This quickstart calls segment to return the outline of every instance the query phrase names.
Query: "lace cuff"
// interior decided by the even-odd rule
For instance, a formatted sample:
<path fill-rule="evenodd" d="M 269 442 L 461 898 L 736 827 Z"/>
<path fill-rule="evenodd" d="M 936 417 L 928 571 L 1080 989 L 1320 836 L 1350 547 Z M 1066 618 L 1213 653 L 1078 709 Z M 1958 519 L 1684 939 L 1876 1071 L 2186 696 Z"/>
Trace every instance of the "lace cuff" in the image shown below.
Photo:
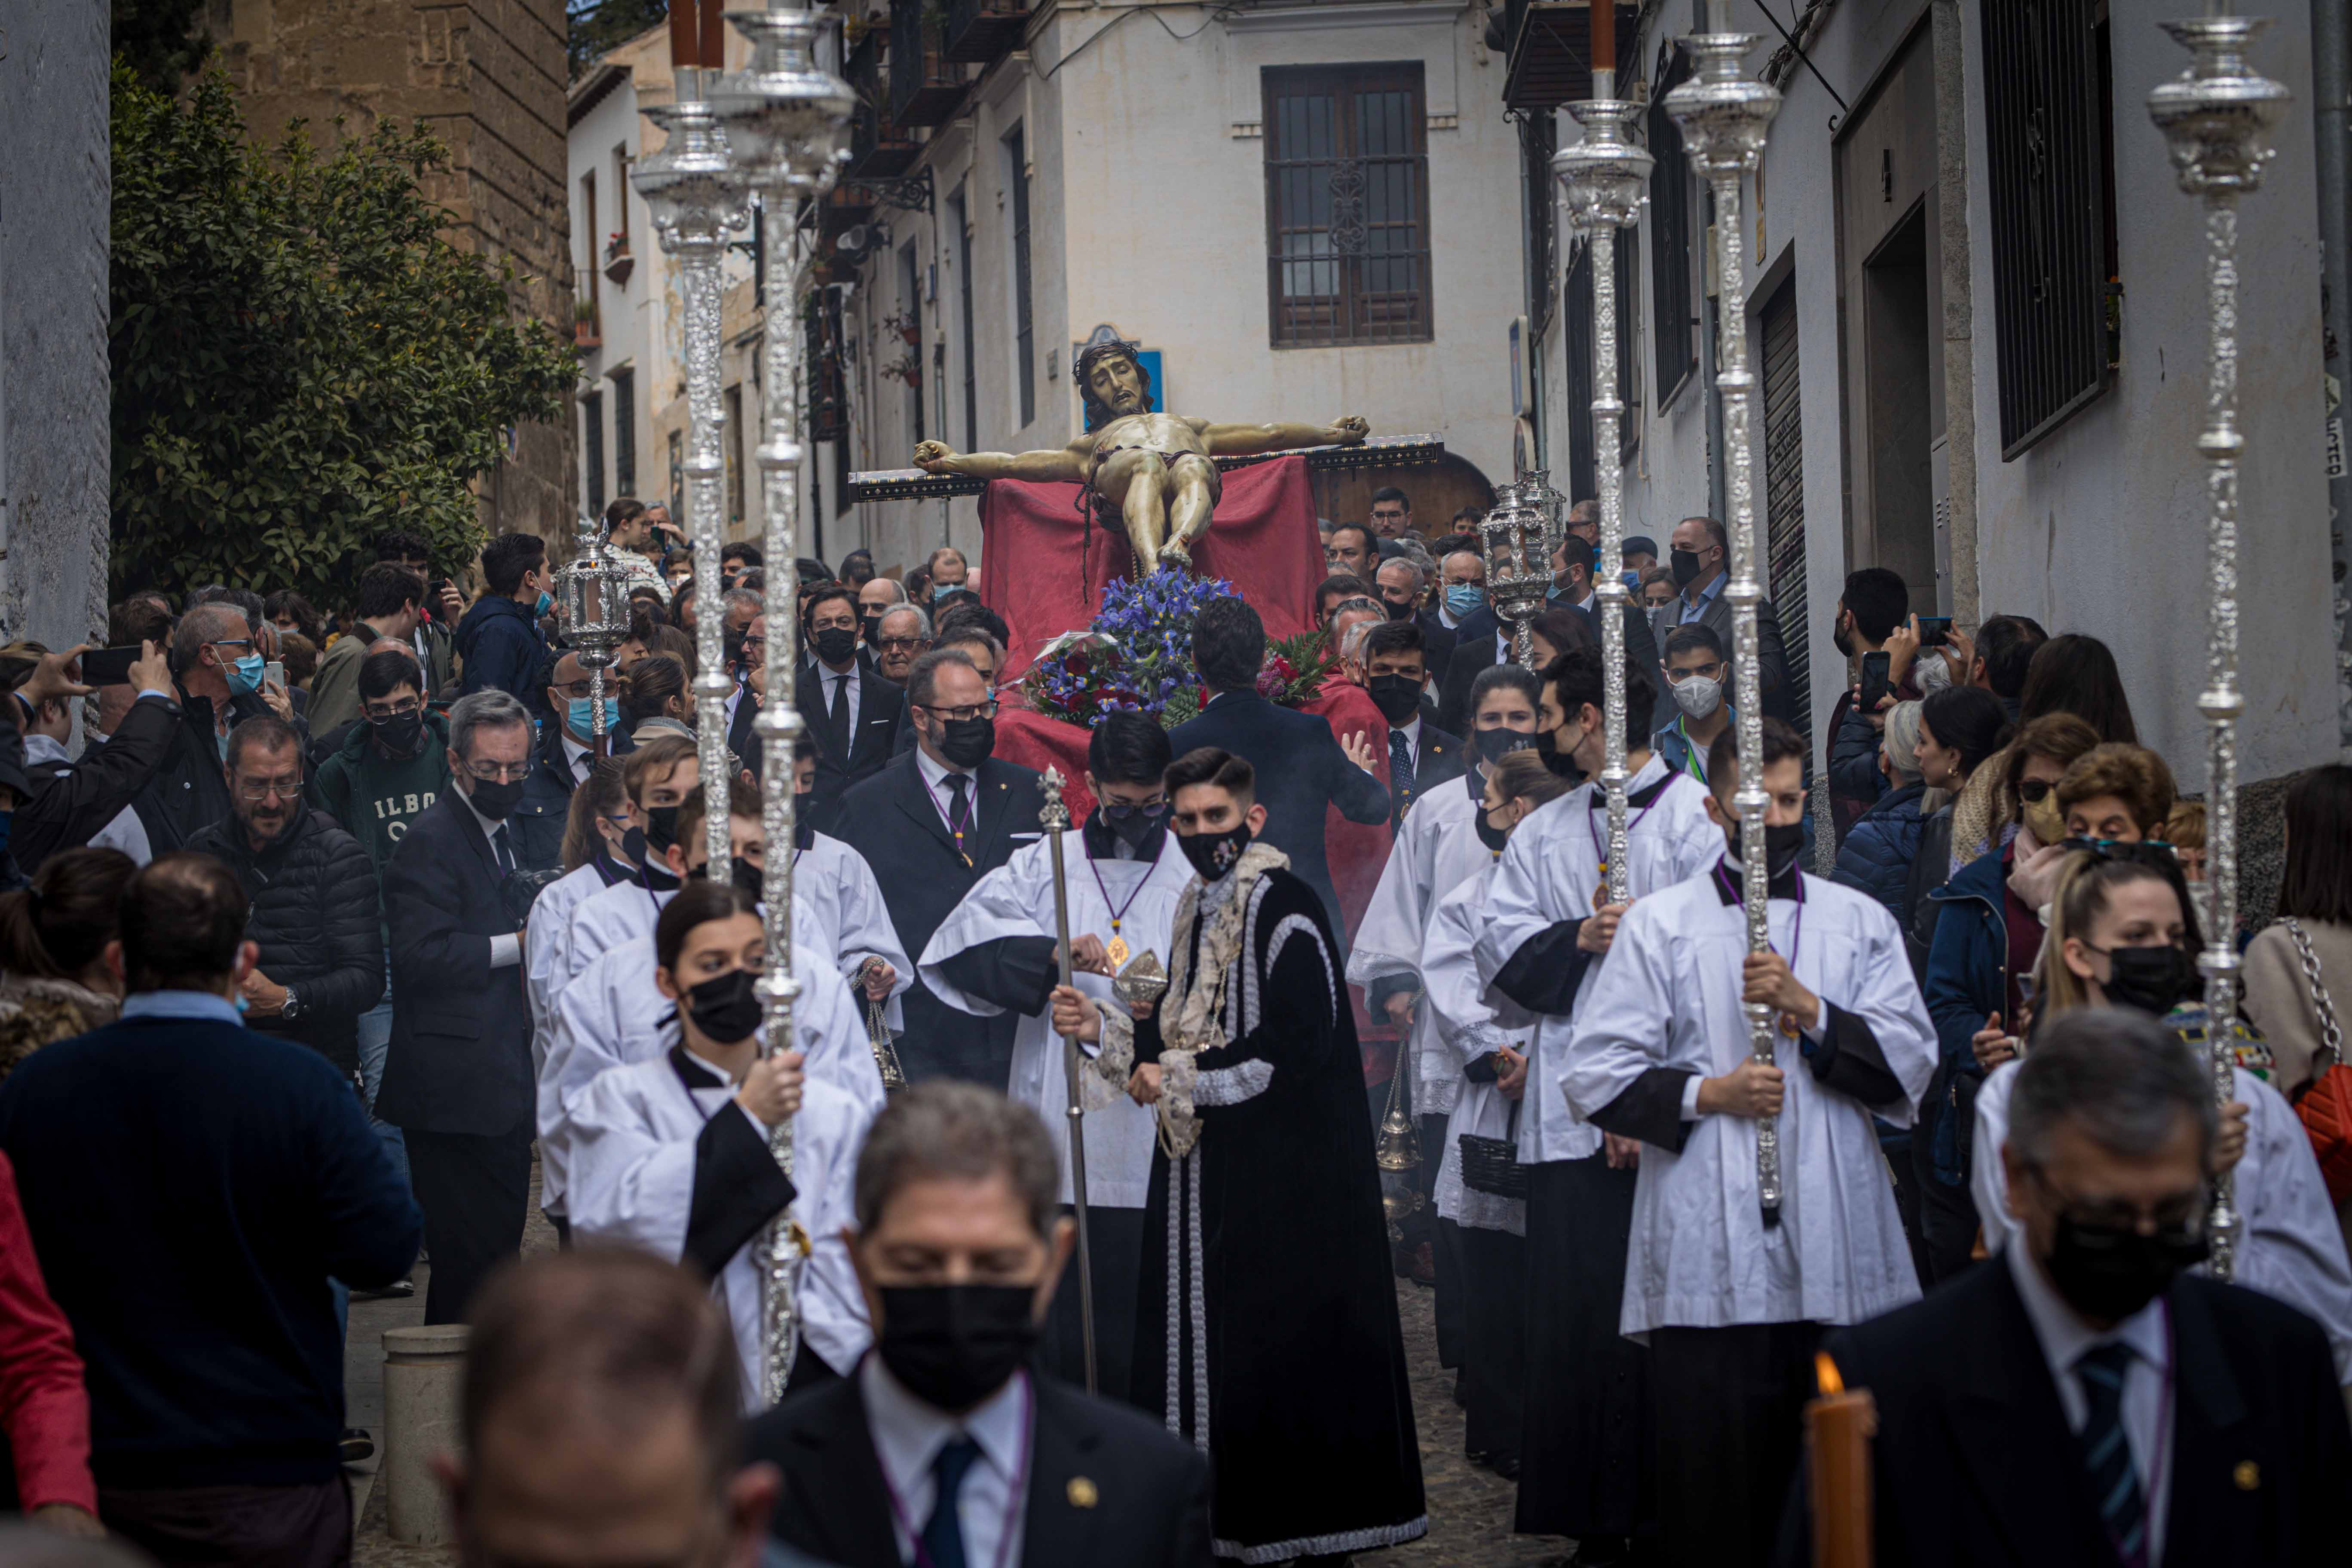
<path fill-rule="evenodd" d="M 1162 1069 L 1161 1097 L 1159 1102 L 1161 1147 L 1171 1159 L 1181 1159 L 1190 1154 L 1199 1140 L 1200 1129 L 1195 1104 L 1198 1078 L 1195 1051 L 1172 1048 L 1163 1049 L 1160 1064 Z"/>
<path fill-rule="evenodd" d="M 1087 1111 L 1101 1110 L 1121 1100 L 1135 1067 L 1132 1016 L 1121 1005 L 1107 1005 L 1101 1008 L 1102 1033 L 1098 1051 L 1087 1059 L 1080 1075 L 1081 1105 Z"/>

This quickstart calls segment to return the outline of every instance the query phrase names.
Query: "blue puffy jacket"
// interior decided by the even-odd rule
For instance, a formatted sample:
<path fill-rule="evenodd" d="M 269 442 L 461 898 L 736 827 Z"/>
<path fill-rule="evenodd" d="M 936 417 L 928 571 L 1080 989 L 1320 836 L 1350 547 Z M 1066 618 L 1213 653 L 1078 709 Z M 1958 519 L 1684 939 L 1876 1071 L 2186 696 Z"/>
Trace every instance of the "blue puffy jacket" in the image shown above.
<path fill-rule="evenodd" d="M 2006 1011 L 2008 936 L 2006 932 L 2004 883 L 2007 868 L 2004 851 L 1996 849 L 1971 861 L 1927 896 L 1940 905 L 1924 985 L 1925 1000 L 1939 1040 L 1939 1065 L 1920 1109 L 1921 1132 L 1930 1138 L 1935 1173 L 1948 1185 L 1967 1180 L 1974 1091 L 1984 1077 L 1974 1058 L 1971 1040 L 1990 1015 Z"/>
<path fill-rule="evenodd" d="M 1926 820 L 1919 810 L 1926 785 L 1915 782 L 1881 797 L 1854 823 L 1838 854 L 1831 880 L 1864 892 L 1877 900 L 1901 925 L 1906 918 L 1906 891 L 1911 868 L 1922 839 Z"/>

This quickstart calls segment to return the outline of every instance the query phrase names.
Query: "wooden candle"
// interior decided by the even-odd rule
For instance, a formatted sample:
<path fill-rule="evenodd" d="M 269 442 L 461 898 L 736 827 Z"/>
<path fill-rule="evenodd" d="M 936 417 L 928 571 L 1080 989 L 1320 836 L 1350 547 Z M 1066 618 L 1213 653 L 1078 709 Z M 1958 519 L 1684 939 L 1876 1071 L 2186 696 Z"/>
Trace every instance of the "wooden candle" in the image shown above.
<path fill-rule="evenodd" d="M 1614 28 L 1614 0 L 1589 0 L 1590 64 L 1593 70 L 1614 70 L 1616 57 Z"/>
<path fill-rule="evenodd" d="M 723 69 L 727 30 L 723 18 L 723 0 L 699 0 L 699 64 L 712 74 Z M 694 0 L 672 0 L 674 10 L 692 4 Z"/>
<path fill-rule="evenodd" d="M 695 0 L 673 0 L 668 8 L 670 62 L 674 70 L 693 68 L 698 63 L 698 44 Z"/>
<path fill-rule="evenodd" d="M 1847 1393 L 1833 1360 L 1827 1353 L 1816 1353 L 1819 1396 L 1805 1406 L 1804 1415 L 1810 1469 L 1810 1499 L 1815 1568 L 1869 1568 L 1874 1557 L 1872 1468 L 1869 1445 L 1877 1426 L 1874 1401 L 1867 1390 Z"/>

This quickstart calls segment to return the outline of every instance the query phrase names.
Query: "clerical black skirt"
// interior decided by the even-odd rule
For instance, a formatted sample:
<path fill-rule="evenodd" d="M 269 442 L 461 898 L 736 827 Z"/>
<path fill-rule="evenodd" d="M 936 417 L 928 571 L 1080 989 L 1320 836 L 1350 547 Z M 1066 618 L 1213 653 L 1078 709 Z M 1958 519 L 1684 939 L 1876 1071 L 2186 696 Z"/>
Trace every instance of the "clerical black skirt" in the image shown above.
<path fill-rule="evenodd" d="M 1612 1170 L 1598 1153 L 1582 1160 L 1539 1163 L 1529 1166 L 1525 1260 L 1527 1314 L 1520 1479 L 1515 1524 L 1517 1532 L 1584 1537 L 1644 1533 L 1654 1521 L 1652 1408 L 1647 1351 L 1619 1333 L 1636 1170 Z"/>
<path fill-rule="evenodd" d="M 1143 1209 L 1091 1205 L 1088 1213 L 1088 1245 L 1094 1289 L 1097 1392 L 1105 1396 L 1129 1402 L 1141 1250 L 1145 1228 Z M 1037 1347 L 1040 1363 L 1049 1374 L 1080 1388 L 1086 1385 L 1081 1298 L 1075 1251 L 1050 1308 Z M 1149 1411 L 1156 1419 L 1161 1413 L 1157 1405 Z"/>
<path fill-rule="evenodd" d="M 1475 1458 L 1517 1458 L 1520 1450 L 1525 1365 L 1526 1289 L 1523 1238 L 1507 1231 L 1462 1226 L 1457 1230 L 1464 1265 L 1463 1289 L 1465 1451 Z"/>

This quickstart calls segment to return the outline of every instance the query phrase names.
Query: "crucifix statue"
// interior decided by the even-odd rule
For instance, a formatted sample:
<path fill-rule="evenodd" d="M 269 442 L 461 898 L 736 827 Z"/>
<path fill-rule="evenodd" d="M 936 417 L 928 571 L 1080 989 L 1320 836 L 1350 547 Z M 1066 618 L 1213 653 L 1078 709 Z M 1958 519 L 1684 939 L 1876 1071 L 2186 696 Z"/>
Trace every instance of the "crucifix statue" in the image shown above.
<path fill-rule="evenodd" d="M 929 473 L 1085 484 L 1095 514 L 1127 538 L 1137 558 L 1139 576 L 1150 574 L 1164 560 L 1190 567 L 1190 544 L 1206 531 L 1222 483 L 1213 456 L 1262 454 L 1294 447 L 1361 444 L 1370 428 L 1361 416 L 1345 416 L 1328 426 L 1297 424 L 1233 425 L 1150 411 L 1150 380 L 1133 342 L 1114 340 L 1087 344 L 1074 363 L 1086 414 L 1086 431 L 1066 447 L 1020 453 L 957 453 L 943 442 L 927 439 L 915 447 L 913 463 Z"/>

